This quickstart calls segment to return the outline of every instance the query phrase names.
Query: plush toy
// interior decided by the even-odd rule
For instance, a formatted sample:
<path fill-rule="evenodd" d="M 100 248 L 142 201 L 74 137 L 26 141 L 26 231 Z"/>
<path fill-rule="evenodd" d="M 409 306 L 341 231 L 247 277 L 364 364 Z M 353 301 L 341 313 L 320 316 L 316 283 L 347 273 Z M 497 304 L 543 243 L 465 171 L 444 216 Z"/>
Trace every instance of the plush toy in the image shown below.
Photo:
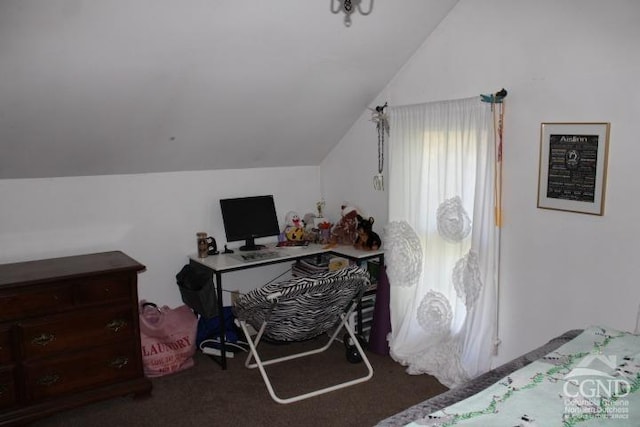
<path fill-rule="evenodd" d="M 285 225 L 284 234 L 287 240 L 294 241 L 300 241 L 304 239 L 305 232 L 304 225 L 298 213 L 294 211 L 287 212 L 285 219 Z"/>
<path fill-rule="evenodd" d="M 335 225 L 332 230 L 331 239 L 332 243 L 352 245 L 354 244 L 357 238 L 357 220 L 358 212 L 355 207 L 346 204 L 342 205 L 341 218 Z"/>
<path fill-rule="evenodd" d="M 318 243 L 321 239 L 319 223 L 319 219 L 315 214 L 311 213 L 306 213 L 303 218 L 303 222 L 305 231 L 304 240 L 310 242 L 314 243 Z"/>
<path fill-rule="evenodd" d="M 316 216 L 312 213 L 306 213 L 303 218 L 302 222 L 304 226 L 304 228 L 308 231 L 313 229 Z"/>
<path fill-rule="evenodd" d="M 379 235 L 372 230 L 372 226 L 374 222 L 374 218 L 372 217 L 366 219 L 359 215 L 357 215 L 357 238 L 353 246 L 358 249 L 371 250 L 375 250 L 379 249 L 382 243 Z"/>

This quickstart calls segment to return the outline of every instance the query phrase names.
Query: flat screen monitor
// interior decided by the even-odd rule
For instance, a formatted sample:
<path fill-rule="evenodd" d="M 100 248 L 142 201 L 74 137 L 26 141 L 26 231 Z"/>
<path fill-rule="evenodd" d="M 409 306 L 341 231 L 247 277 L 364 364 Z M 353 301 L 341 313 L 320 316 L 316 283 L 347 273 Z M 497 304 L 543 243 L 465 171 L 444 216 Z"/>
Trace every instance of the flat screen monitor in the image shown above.
<path fill-rule="evenodd" d="M 280 235 L 279 225 L 275 207 L 274 199 L 272 195 L 260 196 L 237 198 L 220 199 L 220 204 L 227 242 L 240 241 L 244 240 L 245 244 L 240 247 L 240 251 L 256 250 L 265 246 L 255 244 L 255 238 Z"/>

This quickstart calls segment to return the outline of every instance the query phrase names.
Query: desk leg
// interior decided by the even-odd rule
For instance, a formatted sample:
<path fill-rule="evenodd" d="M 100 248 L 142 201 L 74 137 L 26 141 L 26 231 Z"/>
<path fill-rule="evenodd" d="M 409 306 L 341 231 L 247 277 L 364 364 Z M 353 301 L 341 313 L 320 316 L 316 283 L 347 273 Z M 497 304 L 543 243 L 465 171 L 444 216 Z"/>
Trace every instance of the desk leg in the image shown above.
<path fill-rule="evenodd" d="M 368 344 L 368 350 L 374 353 L 385 356 L 389 355 L 390 351 L 389 347 L 388 336 L 391 330 L 389 306 L 390 294 L 389 284 L 385 272 L 386 268 L 384 262 L 384 257 L 380 255 L 380 270 L 378 276 L 378 285 L 376 291 L 376 296 L 371 327 Z"/>
<path fill-rule="evenodd" d="M 362 322 L 363 324 L 362 303 L 362 298 L 360 298 L 357 305 L 356 315 L 357 323 L 356 330 L 356 334 L 361 337 L 362 337 L 363 333 L 363 327 Z"/>
<path fill-rule="evenodd" d="M 221 356 L 210 355 L 211 358 L 222 367 L 225 371 L 227 367 L 226 352 L 224 310 L 222 287 L 221 273 L 212 270 L 202 265 L 191 260 L 190 263 L 194 268 L 206 271 L 215 278 L 215 287 L 217 298 L 217 303 L 218 319 L 220 330 L 219 335 Z"/>
<path fill-rule="evenodd" d="M 358 302 L 356 313 L 357 322 L 356 333 L 361 336 L 363 335 L 363 323 L 362 302 L 361 298 Z M 380 254 L 378 257 L 379 263 L 379 267 L 378 276 L 376 279 L 379 285 L 384 269 L 384 254 Z M 377 295 L 377 289 L 376 292 Z M 375 311 L 374 314 L 375 317 Z"/>
<path fill-rule="evenodd" d="M 227 370 L 226 349 L 226 336 L 225 338 L 226 326 L 224 316 L 224 310 L 223 297 L 221 279 L 222 274 L 220 272 L 216 272 L 215 275 L 217 295 L 218 305 L 219 331 L 221 358 L 220 363 L 223 370 Z"/>

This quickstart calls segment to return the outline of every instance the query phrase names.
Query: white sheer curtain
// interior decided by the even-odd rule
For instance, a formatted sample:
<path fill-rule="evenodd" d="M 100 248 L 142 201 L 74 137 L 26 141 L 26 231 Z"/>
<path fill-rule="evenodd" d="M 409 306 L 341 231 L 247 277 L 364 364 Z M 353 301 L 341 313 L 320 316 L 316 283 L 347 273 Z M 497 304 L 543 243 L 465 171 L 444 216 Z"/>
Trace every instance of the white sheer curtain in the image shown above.
<path fill-rule="evenodd" d="M 390 292 L 391 333 L 389 339 L 392 358 L 409 367 L 407 371 L 412 374 L 427 373 L 435 376 L 446 386 L 453 387 L 489 369 L 496 335 L 496 306 L 499 230 L 494 223 L 495 147 L 491 104 L 482 103 L 479 98 L 466 99 L 389 108 L 390 131 L 389 146 L 389 222 L 385 230 L 385 243 Z"/>

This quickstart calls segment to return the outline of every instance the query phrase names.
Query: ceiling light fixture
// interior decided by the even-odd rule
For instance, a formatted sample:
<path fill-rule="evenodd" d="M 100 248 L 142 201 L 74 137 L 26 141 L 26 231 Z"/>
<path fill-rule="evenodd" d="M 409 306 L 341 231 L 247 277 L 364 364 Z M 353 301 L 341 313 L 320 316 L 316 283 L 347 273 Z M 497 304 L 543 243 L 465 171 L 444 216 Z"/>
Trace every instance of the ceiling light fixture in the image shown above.
<path fill-rule="evenodd" d="M 369 0 L 369 10 L 366 12 L 364 12 L 361 6 L 362 0 L 331 0 L 331 12 L 335 14 L 342 12 L 345 12 L 344 24 L 346 27 L 350 27 L 352 22 L 351 19 L 351 15 L 357 9 L 360 14 L 364 16 L 369 15 L 373 8 L 373 0 Z"/>

